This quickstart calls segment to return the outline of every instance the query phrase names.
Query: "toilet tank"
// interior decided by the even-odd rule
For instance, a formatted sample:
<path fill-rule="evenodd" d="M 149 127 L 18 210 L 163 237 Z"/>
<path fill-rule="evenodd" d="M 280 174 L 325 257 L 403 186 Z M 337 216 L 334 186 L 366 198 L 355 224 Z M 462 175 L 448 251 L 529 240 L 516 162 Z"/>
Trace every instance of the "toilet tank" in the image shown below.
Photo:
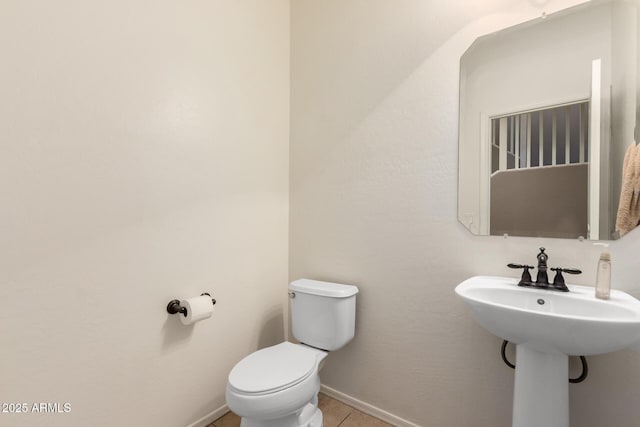
<path fill-rule="evenodd" d="M 291 307 L 291 319 L 293 336 L 301 343 L 324 350 L 333 351 L 341 348 L 353 339 L 355 331 L 355 306 L 358 290 L 356 286 L 305 279 L 299 279 L 289 284 Z"/>

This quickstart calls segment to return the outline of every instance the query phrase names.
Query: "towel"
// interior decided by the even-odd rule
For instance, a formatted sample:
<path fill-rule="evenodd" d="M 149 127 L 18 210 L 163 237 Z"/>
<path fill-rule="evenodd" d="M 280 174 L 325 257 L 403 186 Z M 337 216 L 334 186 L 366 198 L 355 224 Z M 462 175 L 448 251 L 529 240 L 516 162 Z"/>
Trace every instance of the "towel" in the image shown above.
<path fill-rule="evenodd" d="M 633 183 L 634 181 L 634 188 L 632 200 L 629 215 L 629 223 L 630 227 L 629 231 L 636 227 L 640 222 L 640 150 L 636 145 L 634 158 L 633 162 L 634 170 Z"/>
<path fill-rule="evenodd" d="M 637 149 L 635 142 L 628 147 L 625 155 L 623 164 L 621 193 L 620 198 L 616 221 L 616 230 L 621 237 L 637 226 L 640 219 L 640 206 L 638 203 L 640 192 L 640 150 Z"/>

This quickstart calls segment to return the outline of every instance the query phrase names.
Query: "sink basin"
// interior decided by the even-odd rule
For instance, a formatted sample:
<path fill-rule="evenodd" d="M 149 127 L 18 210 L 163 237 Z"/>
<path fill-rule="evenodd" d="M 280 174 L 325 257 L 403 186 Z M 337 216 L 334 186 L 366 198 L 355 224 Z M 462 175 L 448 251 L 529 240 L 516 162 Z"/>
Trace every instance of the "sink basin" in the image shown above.
<path fill-rule="evenodd" d="M 466 280 L 457 286 L 455 291 L 470 307 L 477 323 L 494 334 L 515 344 L 525 344 L 529 347 L 548 352 L 557 352 L 568 355 L 592 355 L 615 351 L 626 348 L 640 340 L 640 301 L 622 291 L 612 290 L 610 300 L 599 300 L 594 297 L 594 287 L 568 285 L 570 292 L 561 292 L 516 286 L 519 280 L 512 278 L 485 276 L 477 276 Z"/>
<path fill-rule="evenodd" d="M 519 279 L 488 276 L 477 276 L 466 280 L 455 288 L 456 292 L 472 310 L 476 322 L 497 336 L 516 344 L 515 378 L 512 427 L 569 427 L 568 355 L 592 355 L 616 351 L 640 342 L 640 302 L 624 292 L 612 290 L 610 300 L 595 299 L 593 287 L 568 285 L 570 293 L 517 286 Z"/>

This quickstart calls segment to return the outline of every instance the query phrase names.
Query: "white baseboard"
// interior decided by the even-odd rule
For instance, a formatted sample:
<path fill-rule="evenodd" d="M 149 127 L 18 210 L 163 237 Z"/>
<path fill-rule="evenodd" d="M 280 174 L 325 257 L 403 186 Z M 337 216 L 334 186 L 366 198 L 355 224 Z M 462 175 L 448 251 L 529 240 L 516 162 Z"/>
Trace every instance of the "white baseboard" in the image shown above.
<path fill-rule="evenodd" d="M 358 410 L 395 426 L 398 427 L 420 427 L 419 425 L 411 422 L 370 404 L 364 402 L 346 394 L 324 385 L 321 385 L 321 392 Z M 186 427 L 204 427 L 226 414 L 229 410 L 228 406 L 225 404 L 199 419 Z"/>
<path fill-rule="evenodd" d="M 358 410 L 395 426 L 398 427 L 420 427 L 419 425 L 411 422 L 370 404 L 364 402 L 346 394 L 321 384 L 321 392 Z"/>
<path fill-rule="evenodd" d="M 206 415 L 201 418 L 193 423 L 185 427 L 204 427 L 226 414 L 229 410 L 228 406 L 225 404 Z"/>

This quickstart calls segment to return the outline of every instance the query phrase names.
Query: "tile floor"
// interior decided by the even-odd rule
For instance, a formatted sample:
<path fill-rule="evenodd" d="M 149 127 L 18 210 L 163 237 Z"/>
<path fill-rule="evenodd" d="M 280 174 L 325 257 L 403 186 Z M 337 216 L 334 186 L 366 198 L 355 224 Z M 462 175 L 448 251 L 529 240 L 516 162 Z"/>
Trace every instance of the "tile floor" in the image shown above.
<path fill-rule="evenodd" d="M 339 401 L 320 393 L 319 396 L 319 406 L 323 413 L 324 418 L 323 427 L 390 427 L 392 425 L 363 413 Z M 240 427 L 240 418 L 235 413 L 230 412 L 205 427 Z"/>

